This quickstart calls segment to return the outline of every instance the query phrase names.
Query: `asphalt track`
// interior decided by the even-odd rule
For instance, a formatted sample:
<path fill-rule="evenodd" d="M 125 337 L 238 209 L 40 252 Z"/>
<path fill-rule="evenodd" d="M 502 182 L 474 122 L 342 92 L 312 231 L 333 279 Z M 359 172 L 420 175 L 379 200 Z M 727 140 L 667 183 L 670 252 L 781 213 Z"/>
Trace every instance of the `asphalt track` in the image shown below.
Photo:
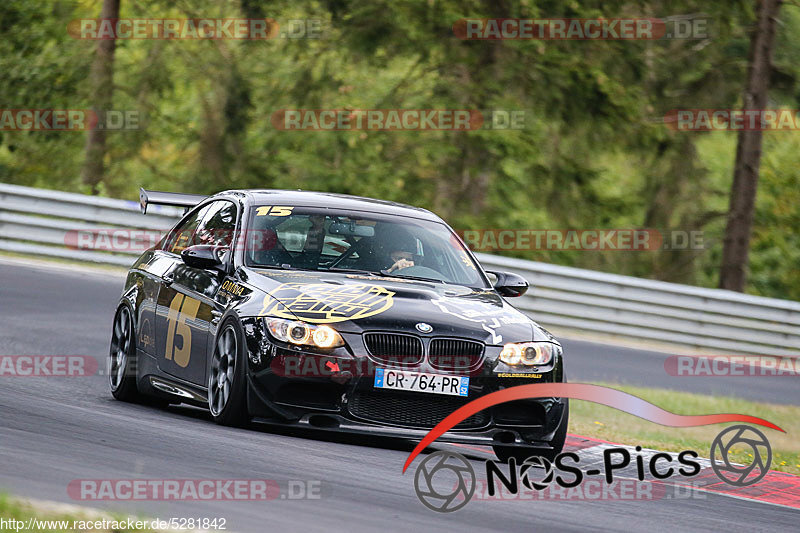
<path fill-rule="evenodd" d="M 405 476 L 400 471 L 412 445 L 379 441 L 327 440 L 271 431 L 265 428 L 235 429 L 216 427 L 200 409 L 177 407 L 161 409 L 112 401 L 104 375 L 79 378 L 0 378 L 0 489 L 22 497 L 78 503 L 66 493 L 69 482 L 76 479 L 276 479 L 284 497 L 289 480 L 319 482 L 321 498 L 296 500 L 279 498 L 268 502 L 228 501 L 194 502 L 92 502 L 87 505 L 162 518 L 199 516 L 226 518 L 229 531 L 373 531 L 626 531 L 644 529 L 655 531 L 796 531 L 800 511 L 716 494 L 697 499 L 667 499 L 636 501 L 571 501 L 473 502 L 457 513 L 439 514 L 424 508 L 413 491 L 413 473 L 419 458 Z M 0 261 L 0 355 L 94 355 L 104 369 L 112 315 L 121 290 L 122 276 L 45 266 L 24 267 L 17 261 Z M 800 405 L 800 395 L 795 378 L 675 378 L 665 375 L 663 361 L 667 355 L 579 341 L 564 341 L 570 381 L 601 380 L 702 392 L 722 392 L 756 400 Z M 472 464 L 480 471 L 478 452 Z"/>

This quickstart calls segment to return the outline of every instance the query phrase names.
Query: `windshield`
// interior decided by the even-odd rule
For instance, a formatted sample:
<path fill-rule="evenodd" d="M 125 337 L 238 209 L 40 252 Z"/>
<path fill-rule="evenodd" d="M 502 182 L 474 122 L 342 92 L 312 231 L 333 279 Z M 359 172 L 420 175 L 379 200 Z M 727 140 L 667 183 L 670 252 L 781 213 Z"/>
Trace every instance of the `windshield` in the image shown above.
<path fill-rule="evenodd" d="M 464 285 L 476 288 L 489 288 L 473 260 L 459 239 L 446 225 L 437 222 L 393 216 L 368 214 L 362 216 L 320 208 L 270 206 L 257 206 L 252 210 L 247 233 L 246 264 L 253 267 L 296 269 L 323 271 L 356 271 L 367 275 L 401 277 Z"/>

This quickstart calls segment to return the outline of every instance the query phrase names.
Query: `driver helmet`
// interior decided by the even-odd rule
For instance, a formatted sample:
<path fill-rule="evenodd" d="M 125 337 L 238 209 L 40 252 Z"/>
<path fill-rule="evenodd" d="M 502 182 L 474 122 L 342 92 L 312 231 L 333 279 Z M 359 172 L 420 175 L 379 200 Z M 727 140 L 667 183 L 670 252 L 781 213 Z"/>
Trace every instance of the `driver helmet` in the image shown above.
<path fill-rule="evenodd" d="M 385 227 L 381 234 L 379 249 L 380 253 L 389 261 L 393 252 L 406 252 L 411 254 L 413 260 L 416 260 L 417 252 L 417 241 L 415 237 L 404 228 L 394 225 L 390 225 Z"/>

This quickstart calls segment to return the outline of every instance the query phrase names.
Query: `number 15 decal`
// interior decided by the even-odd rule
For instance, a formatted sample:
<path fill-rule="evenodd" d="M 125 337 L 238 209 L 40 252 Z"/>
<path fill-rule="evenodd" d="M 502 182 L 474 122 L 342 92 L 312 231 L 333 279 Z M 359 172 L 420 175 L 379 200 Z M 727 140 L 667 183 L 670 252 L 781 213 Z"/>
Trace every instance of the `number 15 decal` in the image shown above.
<path fill-rule="evenodd" d="M 256 216 L 274 216 L 278 217 L 287 216 L 291 215 L 293 210 L 293 206 L 261 206 L 256 209 Z"/>
<path fill-rule="evenodd" d="M 166 346 L 166 360 L 173 360 L 173 354 L 175 363 L 179 366 L 183 368 L 187 367 L 191 356 L 191 329 L 186 323 L 186 319 L 193 319 L 196 317 L 200 304 L 199 300 L 177 293 L 171 302 L 168 317 L 168 328 Z M 179 349 L 175 344 L 175 338 L 176 334 L 181 340 L 181 345 Z"/>

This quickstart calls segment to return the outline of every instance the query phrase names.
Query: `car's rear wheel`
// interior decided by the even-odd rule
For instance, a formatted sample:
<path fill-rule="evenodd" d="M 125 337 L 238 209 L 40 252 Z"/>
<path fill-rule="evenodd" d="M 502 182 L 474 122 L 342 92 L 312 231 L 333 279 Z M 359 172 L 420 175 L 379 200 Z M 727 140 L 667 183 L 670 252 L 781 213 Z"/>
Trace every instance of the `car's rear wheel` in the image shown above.
<path fill-rule="evenodd" d="M 238 325 L 234 319 L 229 319 L 222 326 L 216 340 L 214 352 L 212 358 L 208 386 L 209 409 L 214 421 L 221 425 L 232 426 L 241 426 L 249 420 L 246 405 L 245 361 L 243 335 Z"/>
<path fill-rule="evenodd" d="M 540 449 L 529 447 L 518 447 L 495 445 L 493 449 L 496 455 L 501 462 L 507 462 L 510 457 L 514 457 L 518 465 L 529 457 L 534 456 L 542 457 L 550 461 L 554 461 L 556 456 L 562 452 L 566 438 L 569 414 L 569 400 L 564 398 L 564 411 L 561 424 L 555 433 L 553 438 L 549 443 L 552 449 Z"/>
<path fill-rule="evenodd" d="M 131 309 L 123 303 L 118 309 L 115 315 L 112 332 L 112 336 L 107 369 L 108 373 L 111 392 L 115 399 L 129 402 L 137 400 L 139 396 L 136 383 L 135 362 L 136 352 L 133 319 Z"/>

